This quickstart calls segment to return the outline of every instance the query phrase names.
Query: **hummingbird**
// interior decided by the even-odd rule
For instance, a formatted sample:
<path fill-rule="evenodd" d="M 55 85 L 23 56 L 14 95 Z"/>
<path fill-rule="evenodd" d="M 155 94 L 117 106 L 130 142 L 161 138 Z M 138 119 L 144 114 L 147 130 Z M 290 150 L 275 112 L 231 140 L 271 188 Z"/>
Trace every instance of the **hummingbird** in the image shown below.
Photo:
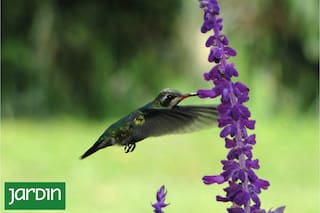
<path fill-rule="evenodd" d="M 125 153 L 132 152 L 136 147 L 136 143 L 148 137 L 179 133 L 186 133 L 208 127 L 213 126 L 217 118 L 217 110 L 216 106 L 183 105 L 177 105 L 183 100 L 190 97 L 199 95 L 196 93 L 188 93 L 184 94 L 176 90 L 170 89 L 163 89 L 154 100 L 150 102 L 119 120 L 106 129 L 98 139 L 80 158 L 83 159 L 99 150 L 110 146 L 117 145 L 124 146 Z"/>

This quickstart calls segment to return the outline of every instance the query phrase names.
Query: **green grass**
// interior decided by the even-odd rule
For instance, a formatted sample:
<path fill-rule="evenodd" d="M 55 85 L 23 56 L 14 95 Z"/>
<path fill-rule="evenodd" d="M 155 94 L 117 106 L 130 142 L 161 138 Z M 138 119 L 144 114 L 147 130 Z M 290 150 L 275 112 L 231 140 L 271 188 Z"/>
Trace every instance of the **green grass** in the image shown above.
<path fill-rule="evenodd" d="M 203 175 L 220 173 L 221 169 L 219 161 L 225 157 L 226 153 L 223 142 L 218 138 L 218 129 L 201 131 L 193 134 L 151 138 L 137 144 L 137 148 L 133 153 L 124 154 L 122 147 L 114 147 L 103 150 L 84 160 L 79 160 L 79 156 L 90 146 L 109 123 L 97 123 L 66 119 L 58 119 L 49 121 L 13 120 L 3 120 L 1 131 L 1 191 L 3 192 L 3 182 L 10 181 L 65 181 L 67 189 L 66 212 L 100 212 L 124 213 L 131 212 L 153 212 L 150 203 L 155 201 L 155 192 L 164 183 L 168 190 L 167 200 L 171 204 L 166 208 L 166 212 L 224 212 L 228 204 L 224 204 L 215 202 L 215 195 L 219 194 L 223 195 L 222 186 L 206 186 L 200 181 Z M 263 207 L 268 209 L 282 205 L 287 205 L 286 212 L 307 212 L 313 213 L 319 211 L 319 166 L 318 126 L 314 119 L 310 118 L 302 120 L 295 119 L 288 117 L 284 117 L 271 121 L 258 120 L 256 132 L 258 142 L 254 150 L 254 155 L 260 159 L 261 168 L 258 172 L 259 176 L 268 180 L 272 183 L 270 189 L 262 192 L 261 196 Z M 60 211 L 36 211 L 52 213 Z M 19 213 L 28 211 L 9 211 Z M 4 199 L 1 199 L 1 207 Z"/>

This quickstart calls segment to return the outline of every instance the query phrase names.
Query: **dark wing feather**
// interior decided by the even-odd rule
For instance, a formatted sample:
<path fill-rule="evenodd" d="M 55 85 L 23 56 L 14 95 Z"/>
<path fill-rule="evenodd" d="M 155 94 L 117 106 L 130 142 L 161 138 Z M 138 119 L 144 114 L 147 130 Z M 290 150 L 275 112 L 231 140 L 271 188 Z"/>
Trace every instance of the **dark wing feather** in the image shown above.
<path fill-rule="evenodd" d="M 147 137 L 152 136 L 157 136 L 169 134 L 181 133 L 185 133 L 194 131 L 208 127 L 213 126 L 216 121 L 217 117 L 217 111 L 215 106 L 177 106 L 170 109 L 144 109 L 143 113 L 145 121 L 143 125 L 135 127 L 133 131 L 133 136 L 136 140 L 140 140 Z"/>

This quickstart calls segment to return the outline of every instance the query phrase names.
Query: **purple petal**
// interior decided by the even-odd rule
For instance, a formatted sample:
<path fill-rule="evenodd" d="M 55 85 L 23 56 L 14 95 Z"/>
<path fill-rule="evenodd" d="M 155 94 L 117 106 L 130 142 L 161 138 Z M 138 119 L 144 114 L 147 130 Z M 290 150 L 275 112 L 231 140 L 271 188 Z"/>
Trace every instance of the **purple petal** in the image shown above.
<path fill-rule="evenodd" d="M 240 111 L 238 106 L 237 105 L 233 107 L 231 111 L 231 117 L 234 119 L 232 120 L 238 121 L 240 117 Z"/>
<path fill-rule="evenodd" d="M 271 209 L 267 212 L 270 213 L 283 213 L 285 209 L 285 206 L 280 206 L 282 207 L 279 207 L 273 211 Z"/>
<path fill-rule="evenodd" d="M 225 80 L 222 78 L 217 79 L 219 78 L 215 79 L 214 79 L 213 83 L 215 83 L 213 84 L 217 86 L 215 87 L 219 87 L 221 89 L 225 87 L 224 85 L 226 84 Z M 222 76 L 220 72 L 220 69 L 219 72 L 219 76 Z"/>
<path fill-rule="evenodd" d="M 217 48 L 216 47 L 212 47 L 210 50 L 209 57 L 208 55 L 208 60 L 209 62 L 213 62 L 215 59 L 216 50 Z"/>
<path fill-rule="evenodd" d="M 236 97 L 238 97 L 238 99 L 249 99 L 248 95 L 249 91 L 243 91 L 239 89 L 239 88 L 234 85 L 236 84 L 233 84 L 233 90 Z M 237 102 L 241 103 L 240 101 Z"/>
<path fill-rule="evenodd" d="M 236 207 L 234 208 L 229 208 L 227 209 L 228 213 L 245 213 L 245 212 L 242 208 Z"/>
<path fill-rule="evenodd" d="M 166 195 L 167 192 L 165 191 L 165 187 L 163 184 L 158 191 L 157 193 L 157 197 L 156 195 L 158 201 L 162 200 Z"/>
<path fill-rule="evenodd" d="M 201 27 L 201 32 L 204 33 L 208 32 L 209 31 L 204 23 Z"/>
<path fill-rule="evenodd" d="M 212 80 L 210 75 L 211 74 L 207 72 L 203 74 L 204 79 L 207 81 Z"/>
<path fill-rule="evenodd" d="M 232 148 L 236 146 L 236 141 L 234 140 L 228 139 L 230 138 L 225 138 L 225 147 L 228 148 Z"/>
<path fill-rule="evenodd" d="M 217 108 L 219 114 L 222 115 L 228 116 L 231 111 L 230 104 L 220 104 Z"/>
<path fill-rule="evenodd" d="M 225 127 L 224 127 L 222 131 L 220 133 L 220 137 L 225 137 L 229 135 L 232 137 L 236 134 L 236 129 L 234 125 L 230 125 Z"/>
<path fill-rule="evenodd" d="M 238 104 L 237 106 L 239 110 L 239 113 L 240 111 L 242 117 L 246 119 L 250 117 L 251 115 L 249 109 L 245 106 L 241 104 Z"/>
<path fill-rule="evenodd" d="M 223 22 L 223 18 L 219 18 L 215 21 L 220 24 Z"/>
<path fill-rule="evenodd" d="M 236 82 L 235 84 L 234 82 L 234 87 L 238 89 L 240 90 L 238 91 L 244 92 L 248 92 L 249 90 L 249 88 L 247 86 L 240 82 Z"/>
<path fill-rule="evenodd" d="M 217 15 L 220 13 L 220 9 L 218 5 L 219 4 L 210 4 L 209 9 L 210 7 L 210 12 L 212 12 Z"/>
<path fill-rule="evenodd" d="M 214 175 L 212 176 L 204 176 L 202 179 L 204 184 L 208 184 L 207 185 L 215 183 L 220 184 L 225 182 L 224 177 L 220 175 Z"/>
<path fill-rule="evenodd" d="M 216 94 L 216 92 L 212 89 L 210 90 L 198 90 L 197 93 L 200 98 L 214 98 L 220 94 Z"/>
<path fill-rule="evenodd" d="M 221 50 L 221 49 L 214 47 L 213 46 L 210 50 L 210 52 L 208 57 L 208 61 L 211 62 L 219 63 L 220 59 L 222 58 L 222 54 L 223 54 Z"/>
<path fill-rule="evenodd" d="M 234 148 L 230 150 L 227 155 L 227 159 L 229 160 L 238 159 L 238 157 L 241 153 L 241 150 L 238 148 Z"/>
<path fill-rule="evenodd" d="M 253 168 L 254 169 L 259 169 L 260 168 L 258 159 L 254 160 L 251 160 L 247 159 L 246 162 L 246 167 L 249 169 Z"/>
<path fill-rule="evenodd" d="M 230 150 L 227 156 L 228 159 L 230 160 L 235 159 L 239 159 L 239 157 L 241 154 L 245 154 L 250 160 L 252 157 L 252 152 L 251 154 L 252 147 L 250 146 L 244 146 L 242 147 L 237 147 Z"/>
<path fill-rule="evenodd" d="M 265 213 L 267 212 L 263 209 L 259 209 L 261 208 L 256 206 L 257 205 L 252 205 L 254 206 L 251 206 L 250 210 L 252 210 L 249 212 L 254 213 Z"/>
<path fill-rule="evenodd" d="M 252 130 L 253 128 L 254 130 L 255 124 L 255 120 L 244 120 L 243 122 L 246 127 Z"/>
<path fill-rule="evenodd" d="M 222 90 L 221 99 L 222 103 L 229 103 L 229 89 L 225 88 Z"/>
<path fill-rule="evenodd" d="M 252 193 L 251 196 L 251 198 L 257 207 L 260 208 L 261 203 L 259 198 L 256 193 Z"/>
<path fill-rule="evenodd" d="M 215 42 L 216 38 L 214 36 L 210 36 L 207 40 L 205 44 L 206 47 L 208 47 L 212 46 Z"/>
<path fill-rule="evenodd" d="M 234 64 L 233 63 L 229 63 L 231 64 L 227 64 L 225 67 L 225 70 L 224 70 L 226 78 L 229 79 L 233 76 L 238 76 L 238 72 L 237 71 L 234 67 Z"/>
<path fill-rule="evenodd" d="M 220 174 L 224 177 L 225 180 L 227 180 L 231 178 L 233 174 L 236 170 L 230 169 L 228 170 L 226 170 Z"/>
<path fill-rule="evenodd" d="M 266 190 L 270 185 L 270 183 L 266 180 L 260 179 L 256 179 L 254 183 L 255 186 L 259 186 L 258 187 Z"/>
<path fill-rule="evenodd" d="M 222 202 L 229 202 L 230 200 L 230 199 L 223 197 L 218 195 L 217 197 L 216 195 L 216 200 Z"/>
<path fill-rule="evenodd" d="M 225 54 L 228 56 L 236 56 L 237 53 L 236 52 L 233 48 L 229 47 L 224 47 Z"/>
<path fill-rule="evenodd" d="M 217 119 L 218 123 L 218 127 L 220 128 L 228 125 L 232 123 L 233 122 L 232 119 L 231 119 L 228 117 L 221 117 L 223 118 L 219 118 Z"/>
<path fill-rule="evenodd" d="M 208 32 L 209 30 L 213 29 L 214 25 L 214 24 L 211 19 L 211 15 L 209 13 L 205 13 L 204 16 L 204 22 L 201 27 L 201 32 L 204 33 Z"/>
<path fill-rule="evenodd" d="M 247 144 L 252 144 L 252 145 L 256 144 L 256 136 L 257 135 L 253 134 L 249 136 L 248 136 L 245 141 L 246 141 Z"/>
<path fill-rule="evenodd" d="M 220 72 L 220 64 L 218 64 L 212 68 L 209 72 L 204 74 L 205 81 L 206 80 L 212 80 L 221 79 L 222 77 L 221 73 Z"/>
<path fill-rule="evenodd" d="M 218 18 L 216 21 L 216 26 L 219 31 L 221 31 L 223 28 L 223 24 L 222 26 L 223 19 L 222 18 Z"/>
<path fill-rule="evenodd" d="M 242 104 L 243 103 L 247 102 L 249 100 L 249 96 L 247 95 L 242 95 L 238 97 L 238 103 Z"/>
<path fill-rule="evenodd" d="M 231 169 L 236 169 L 240 168 L 240 166 L 238 162 L 231 160 L 221 160 L 222 165 L 223 163 L 223 168 L 224 170 Z"/>
<path fill-rule="evenodd" d="M 221 35 L 219 38 L 219 39 L 222 43 L 224 45 L 228 45 L 229 44 L 229 40 L 228 39 L 225 35 Z"/>
<path fill-rule="evenodd" d="M 235 197 L 233 201 L 238 205 L 240 206 L 243 205 L 247 204 L 250 199 L 250 197 L 249 193 L 248 193 L 244 191 L 243 191 L 239 193 L 235 196 Z"/>
<path fill-rule="evenodd" d="M 225 188 L 224 189 L 224 190 L 227 194 L 227 198 L 230 198 L 228 199 L 233 200 L 237 194 L 241 193 L 243 190 L 243 189 L 242 185 L 239 184 L 231 181 L 227 182 L 229 183 L 229 187 Z"/>
<path fill-rule="evenodd" d="M 253 158 L 252 157 L 252 146 L 250 146 L 246 145 L 242 147 L 241 152 L 242 153 L 244 153 L 247 157 L 249 159 Z"/>
<path fill-rule="evenodd" d="M 221 66 L 222 65 L 218 64 L 214 66 L 214 67 L 209 71 L 213 73 L 218 72 Z"/>
<path fill-rule="evenodd" d="M 239 179 L 243 182 L 245 182 L 246 176 L 245 171 L 241 169 L 239 170 L 237 171 L 239 171 L 238 174 L 238 179 Z"/>

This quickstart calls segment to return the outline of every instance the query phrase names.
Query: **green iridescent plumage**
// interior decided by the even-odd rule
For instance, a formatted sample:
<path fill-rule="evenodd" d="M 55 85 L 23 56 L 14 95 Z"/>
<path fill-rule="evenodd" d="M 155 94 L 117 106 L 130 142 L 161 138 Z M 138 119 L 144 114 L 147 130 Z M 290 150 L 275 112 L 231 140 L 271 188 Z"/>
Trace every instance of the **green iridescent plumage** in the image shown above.
<path fill-rule="evenodd" d="M 84 153 L 81 157 L 82 159 L 105 147 L 115 145 L 121 145 L 125 147 L 125 152 L 132 152 L 135 148 L 135 143 L 140 141 L 148 137 L 179 133 L 186 133 L 214 125 L 217 115 L 216 106 L 177 106 L 185 98 L 198 95 L 194 93 L 183 94 L 178 91 L 169 89 L 163 89 L 160 93 L 154 100 L 111 125 L 98 139 L 95 144 Z"/>

